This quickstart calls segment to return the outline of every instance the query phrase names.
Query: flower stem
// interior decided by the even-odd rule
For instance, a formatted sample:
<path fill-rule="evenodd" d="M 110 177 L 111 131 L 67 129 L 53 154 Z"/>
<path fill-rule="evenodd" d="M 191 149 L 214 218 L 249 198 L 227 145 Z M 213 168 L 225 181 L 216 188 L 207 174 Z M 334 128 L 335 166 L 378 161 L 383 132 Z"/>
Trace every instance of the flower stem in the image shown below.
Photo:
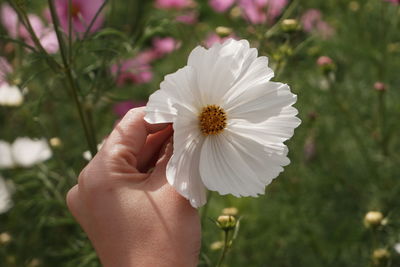
<path fill-rule="evenodd" d="M 382 153 L 384 156 L 388 156 L 387 138 L 386 129 L 386 114 L 385 109 L 386 111 L 385 104 L 385 93 L 383 92 L 378 92 L 378 112 L 380 135 L 380 146 L 381 144 Z"/>
<path fill-rule="evenodd" d="M 61 67 L 47 52 L 43 47 L 40 41 L 35 32 L 26 12 L 24 8 L 17 4 L 12 4 L 12 6 L 16 12 L 19 18 L 19 20 L 23 25 L 25 28 L 29 33 L 36 48 L 38 48 L 40 52 L 44 54 L 47 62 L 53 69 L 57 70 L 61 69 Z M 24 46 L 28 46 L 26 43 Z M 37 49 L 33 49 L 34 52 Z"/>
<path fill-rule="evenodd" d="M 229 238 L 228 240 L 229 234 L 229 230 L 224 230 L 224 245 L 223 250 L 220 257 L 218 262 L 216 266 L 217 267 L 223 266 L 222 265 L 222 264 L 225 258 L 229 248 Z"/>
<path fill-rule="evenodd" d="M 68 61 L 67 56 L 67 50 L 59 28 L 59 22 L 57 14 L 55 8 L 53 0 L 48 0 L 48 2 L 52 19 L 56 35 L 59 43 L 61 56 L 63 63 L 68 85 L 70 89 L 72 96 L 78 111 L 79 115 L 84 131 L 85 135 L 90 151 L 93 157 L 97 152 L 97 148 L 95 135 L 91 128 L 88 124 L 87 118 L 86 118 L 81 104 L 78 95 L 78 86 L 73 78 L 71 67 Z"/>

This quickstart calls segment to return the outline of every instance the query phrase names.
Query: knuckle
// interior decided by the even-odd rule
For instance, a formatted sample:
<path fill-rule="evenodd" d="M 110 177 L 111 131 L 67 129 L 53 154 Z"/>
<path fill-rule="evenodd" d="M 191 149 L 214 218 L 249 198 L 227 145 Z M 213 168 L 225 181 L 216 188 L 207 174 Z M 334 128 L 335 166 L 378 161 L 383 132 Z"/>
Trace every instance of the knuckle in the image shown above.
<path fill-rule="evenodd" d="M 67 193 L 66 198 L 66 202 L 67 206 L 73 215 L 75 216 L 77 209 L 80 205 L 78 205 L 78 185 L 74 185 Z"/>

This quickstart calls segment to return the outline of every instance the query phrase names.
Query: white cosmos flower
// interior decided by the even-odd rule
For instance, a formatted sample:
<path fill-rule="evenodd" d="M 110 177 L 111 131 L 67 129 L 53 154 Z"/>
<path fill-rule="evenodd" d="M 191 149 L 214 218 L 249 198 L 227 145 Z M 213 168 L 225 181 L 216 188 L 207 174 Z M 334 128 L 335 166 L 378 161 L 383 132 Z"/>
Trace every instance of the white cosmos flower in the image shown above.
<path fill-rule="evenodd" d="M 0 105 L 5 106 L 20 106 L 23 102 L 23 97 L 22 93 L 18 87 L 10 85 L 7 83 L 3 83 L 1 84 L 0 85 Z"/>
<path fill-rule="evenodd" d="M 195 207 L 201 207 L 206 201 L 206 187 L 223 195 L 230 194 L 237 196 L 256 196 L 264 193 L 266 187 L 290 162 L 287 157 L 288 149 L 283 143 L 293 135 L 294 130 L 301 122 L 296 116 L 298 112 L 292 105 L 296 102 L 296 95 L 292 94 L 287 84 L 269 81 L 275 75 L 268 65 L 268 57 L 258 57 L 257 49 L 249 47 L 249 43 L 245 40 L 238 41 L 230 39 L 221 44 L 215 44 L 208 50 L 199 46 L 194 49 L 189 56 L 187 66 L 172 74 L 166 76 L 158 91 L 151 95 L 147 105 L 145 120 L 150 123 L 163 123 L 172 122 L 174 129 L 174 152 L 167 166 L 167 179 L 170 184 Z"/>
<path fill-rule="evenodd" d="M 52 156 L 52 152 L 45 139 L 32 139 L 25 137 L 20 137 L 15 140 L 12 145 L 0 140 L 0 155 L 2 156 L 0 160 L 0 168 L 10 168 L 16 166 L 26 167 L 30 167 L 34 165 L 44 161 L 48 159 Z"/>
<path fill-rule="evenodd" d="M 3 177 L 0 174 L 0 214 L 7 212 L 12 206 L 13 205 L 12 201 L 11 196 L 13 192 L 13 186 L 5 181 Z"/>
<path fill-rule="evenodd" d="M 0 169 L 5 168 L 10 168 L 14 166 L 14 161 L 12 155 L 11 149 L 11 145 L 7 142 L 0 140 Z"/>

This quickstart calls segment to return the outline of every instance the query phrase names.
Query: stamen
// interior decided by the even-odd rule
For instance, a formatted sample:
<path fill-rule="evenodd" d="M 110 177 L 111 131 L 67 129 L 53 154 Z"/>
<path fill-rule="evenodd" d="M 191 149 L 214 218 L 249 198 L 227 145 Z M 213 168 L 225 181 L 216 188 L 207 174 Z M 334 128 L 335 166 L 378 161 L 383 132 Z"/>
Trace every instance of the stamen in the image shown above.
<path fill-rule="evenodd" d="M 204 107 L 203 108 L 201 113 L 199 116 L 199 125 L 200 129 L 204 136 L 205 135 L 216 135 L 222 132 L 225 128 L 227 124 L 227 117 L 225 111 L 220 107 L 216 105 L 208 105 Z"/>

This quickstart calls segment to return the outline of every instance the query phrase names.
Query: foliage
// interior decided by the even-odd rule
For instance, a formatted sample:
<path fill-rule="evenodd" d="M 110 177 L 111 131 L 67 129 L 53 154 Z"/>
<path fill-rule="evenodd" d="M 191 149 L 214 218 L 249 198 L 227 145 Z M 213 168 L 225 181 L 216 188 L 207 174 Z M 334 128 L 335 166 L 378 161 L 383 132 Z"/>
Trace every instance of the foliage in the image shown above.
<path fill-rule="evenodd" d="M 374 266 L 382 263 L 372 260 L 374 249 L 385 248 L 390 251 L 390 258 L 384 266 L 400 266 L 400 257 L 392 246 L 400 241 L 399 184 L 400 141 L 399 137 L 400 79 L 398 72 L 400 64 L 399 6 L 381 0 L 351 1 L 343 0 L 311 1 L 291 1 L 273 23 L 253 25 L 236 14 L 237 6 L 219 14 L 205 1 L 196 1 L 196 5 L 181 10 L 156 8 L 152 1 L 107 1 L 103 11 L 105 22 L 101 29 L 72 37 L 60 29 L 66 53 L 49 54 L 34 45 L 36 52 L 30 51 L 21 44 L 26 40 L 11 37 L 5 27 L 0 28 L 0 50 L 15 69 L 8 79 L 24 91 L 24 103 L 18 107 L 0 107 L 0 139 L 12 142 L 19 136 L 59 138 L 62 145 L 52 146 L 53 158 L 30 168 L 0 169 L 0 174 L 14 183 L 13 208 L 0 216 L 0 233 L 9 233 L 11 241 L 0 243 L 0 266 L 101 266 L 87 238 L 68 211 L 64 200 L 67 192 L 76 182 L 76 178 L 86 162 L 81 153 L 94 148 L 112 129 L 119 116 L 113 112 L 114 105 L 125 100 L 144 101 L 157 88 L 164 76 L 183 66 L 191 49 L 205 40 L 219 26 L 229 27 L 237 37 L 248 39 L 261 55 L 268 55 L 277 80 L 287 82 L 298 97 L 297 107 L 303 122 L 289 142 L 291 164 L 266 190 L 266 194 L 256 199 L 210 195 L 209 205 L 201 209 L 203 226 L 203 248 L 200 266 L 205 266 L 218 261 L 221 250 L 210 249 L 211 242 L 222 240 L 221 232 L 209 218 L 217 218 L 223 207 L 236 206 L 240 215 L 240 231 L 231 246 L 225 262 L 227 266 Z M 180 42 L 179 48 L 161 56 L 148 64 L 154 77 L 148 82 L 118 83 L 118 74 L 111 72 L 111 66 L 138 55 L 154 46 L 153 41 L 157 37 L 172 37 Z M 324 21 L 335 31 L 327 36 L 320 32 L 297 29 L 289 30 L 281 26 L 284 19 L 295 19 L 300 23 L 302 15 L 311 8 L 321 10 Z M 363 225 L 364 215 L 371 210 L 381 211 L 388 222 L 377 227 L 368 228 Z M 38 14 L 44 20 L 45 1 L 23 1 L 22 12 Z M 176 16 L 197 11 L 198 23 L 187 24 L 176 21 Z M 332 59 L 331 64 L 316 64 L 321 55 Z M 384 82 L 385 90 L 374 89 L 375 82 Z M 9 1 L 18 6 L 22 1 Z"/>

